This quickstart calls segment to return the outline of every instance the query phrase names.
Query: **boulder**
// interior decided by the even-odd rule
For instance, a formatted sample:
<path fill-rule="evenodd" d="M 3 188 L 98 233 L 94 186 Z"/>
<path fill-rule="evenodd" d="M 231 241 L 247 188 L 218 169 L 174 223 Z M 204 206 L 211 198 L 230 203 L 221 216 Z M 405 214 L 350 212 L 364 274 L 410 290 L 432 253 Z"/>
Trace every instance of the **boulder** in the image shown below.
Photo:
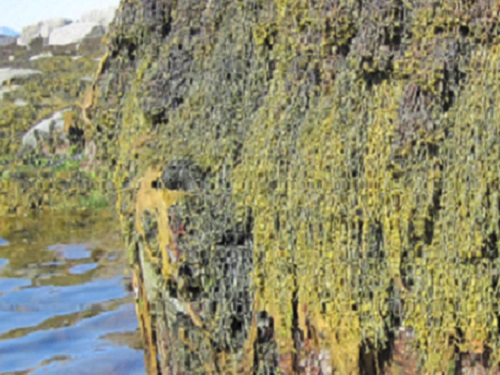
<path fill-rule="evenodd" d="M 0 87 L 0 100 L 2 100 L 4 96 L 4 94 L 7 94 L 18 89 L 19 86 L 16 85 L 12 85 L 8 87 Z"/>
<path fill-rule="evenodd" d="M 99 23 L 106 30 L 108 26 L 113 20 L 116 12 L 116 7 L 107 7 L 109 8 L 95 9 L 90 11 L 83 14 L 81 18 L 81 22 L 92 22 Z"/>
<path fill-rule="evenodd" d="M 43 53 L 33 56 L 29 58 L 29 61 L 33 61 L 45 58 L 49 58 L 54 56 L 53 55 L 51 52 L 46 52 L 44 53 Z"/>
<path fill-rule="evenodd" d="M 15 78 L 20 78 L 38 74 L 41 74 L 42 72 L 38 70 L 28 69 L 20 69 L 4 68 L 0 68 L 0 86 L 4 84 L 4 82 L 10 81 L 11 80 Z"/>
<path fill-rule="evenodd" d="M 17 97 L 14 101 L 14 105 L 18 107 L 24 107 L 28 105 L 28 102 L 22 99 L 18 98 Z"/>
<path fill-rule="evenodd" d="M 43 138 L 50 138 L 51 126 L 53 126 L 53 131 L 57 132 L 61 134 L 64 132 L 64 113 L 69 109 L 66 109 L 59 112 L 54 113 L 51 117 L 43 120 L 33 127 L 23 136 L 22 140 L 22 144 L 24 147 L 37 148 L 37 142 L 36 131 Z"/>
<path fill-rule="evenodd" d="M 68 19 L 62 18 L 56 18 L 58 19 L 54 19 L 43 21 L 40 30 L 40 36 L 45 39 L 49 38 L 52 31 L 56 29 L 67 25 L 71 23 L 72 21 Z"/>
<path fill-rule="evenodd" d="M 20 36 L 17 41 L 17 45 L 28 46 L 36 38 L 41 38 L 45 40 L 49 38 L 52 31 L 58 28 L 62 27 L 71 23 L 72 21 L 68 19 L 62 18 L 57 18 L 55 19 L 50 19 L 39 22 L 36 24 L 30 25 L 23 28 Z"/>
<path fill-rule="evenodd" d="M 53 30 L 49 37 L 49 45 L 65 45 L 79 43 L 83 40 L 89 38 L 96 38 L 100 37 L 104 35 L 104 30 L 102 26 L 98 23 L 92 22 L 76 22 Z"/>
<path fill-rule="evenodd" d="M 41 36 L 41 23 L 37 23 L 37 24 L 27 26 L 23 28 L 20 36 L 17 40 L 17 44 L 20 45 L 24 46 L 28 46 L 31 41 L 36 38 Z"/>

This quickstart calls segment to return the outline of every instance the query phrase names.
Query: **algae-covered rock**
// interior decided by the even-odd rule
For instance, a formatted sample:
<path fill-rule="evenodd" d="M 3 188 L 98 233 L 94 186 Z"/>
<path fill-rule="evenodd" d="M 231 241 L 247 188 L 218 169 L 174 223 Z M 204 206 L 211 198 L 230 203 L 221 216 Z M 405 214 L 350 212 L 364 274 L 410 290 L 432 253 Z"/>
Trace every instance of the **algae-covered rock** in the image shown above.
<path fill-rule="evenodd" d="M 108 52 L 99 69 L 90 122 L 99 160 L 109 166 L 116 192 L 116 205 L 131 258 L 138 295 L 138 315 L 144 332 L 149 370 L 162 373 L 441 373 L 488 369 L 496 372 L 500 358 L 498 328 L 498 278 L 500 121 L 497 109 L 500 104 L 498 3 L 494 1 L 465 2 L 447 1 L 311 1 L 147 0 L 122 2 L 108 34 Z"/>

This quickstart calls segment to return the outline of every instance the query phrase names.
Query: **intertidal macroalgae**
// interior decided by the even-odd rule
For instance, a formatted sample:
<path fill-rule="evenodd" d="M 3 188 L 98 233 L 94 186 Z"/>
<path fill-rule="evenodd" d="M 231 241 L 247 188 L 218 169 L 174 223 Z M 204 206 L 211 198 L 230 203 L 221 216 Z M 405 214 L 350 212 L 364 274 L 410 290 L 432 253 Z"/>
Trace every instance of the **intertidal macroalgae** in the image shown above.
<path fill-rule="evenodd" d="M 163 373 L 372 373 L 378 372 L 443 373 L 452 369 L 497 371 L 500 358 L 499 320 L 500 162 L 500 73 L 499 4 L 494 1 L 445 1 L 260 0 L 240 1 L 218 0 L 123 0 L 108 37 L 108 56 L 95 87 L 97 100 L 91 111 L 98 158 L 110 167 L 115 187 L 117 207 L 137 278 L 152 292 L 140 294 L 150 344 L 152 367 Z M 177 160 L 189 160 L 195 167 L 184 175 L 187 180 L 165 186 L 161 180 L 161 169 Z M 173 187 L 192 191 L 175 202 L 170 199 Z M 176 219 L 176 241 L 169 219 Z"/>

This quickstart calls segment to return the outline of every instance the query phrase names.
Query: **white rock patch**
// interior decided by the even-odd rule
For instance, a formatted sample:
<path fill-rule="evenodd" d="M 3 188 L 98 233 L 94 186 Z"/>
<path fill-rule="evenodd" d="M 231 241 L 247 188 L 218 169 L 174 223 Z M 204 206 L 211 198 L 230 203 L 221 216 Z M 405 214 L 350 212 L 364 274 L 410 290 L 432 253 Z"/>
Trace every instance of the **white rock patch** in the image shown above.
<path fill-rule="evenodd" d="M 18 78 L 30 76 L 43 73 L 41 71 L 30 69 L 22 69 L 4 68 L 0 68 L 0 86 L 4 84 L 6 82 L 14 78 Z"/>
<path fill-rule="evenodd" d="M 54 30 L 50 35 L 49 40 L 49 45 L 62 45 L 73 44 L 81 42 L 84 38 L 94 38 L 101 37 L 104 33 L 103 27 L 99 23 L 91 22 L 81 22 L 77 23 L 73 23 Z"/>
<path fill-rule="evenodd" d="M 99 23 L 106 30 L 108 26 L 113 20 L 116 12 L 116 7 L 109 7 L 107 8 L 97 9 L 84 13 L 81 18 L 81 22 L 92 22 Z"/>
<path fill-rule="evenodd" d="M 31 147 L 35 149 L 37 145 L 37 141 L 34 133 L 35 129 L 42 133 L 49 134 L 50 130 L 51 123 L 54 122 L 54 130 L 59 131 L 63 131 L 64 127 L 64 113 L 70 109 L 65 109 L 61 111 L 54 113 L 52 117 L 43 120 L 39 123 L 31 128 L 22 138 L 22 145 Z"/>

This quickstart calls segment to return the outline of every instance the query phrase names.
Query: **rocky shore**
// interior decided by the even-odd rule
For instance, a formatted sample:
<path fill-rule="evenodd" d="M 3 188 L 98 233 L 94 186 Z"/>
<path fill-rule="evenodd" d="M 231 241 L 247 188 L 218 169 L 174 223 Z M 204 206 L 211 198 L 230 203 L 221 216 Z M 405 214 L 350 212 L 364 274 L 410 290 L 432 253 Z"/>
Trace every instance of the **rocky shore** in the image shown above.
<path fill-rule="evenodd" d="M 104 9 L 91 12 L 75 22 L 63 19 L 42 21 L 35 25 L 24 28 L 16 43 L 9 43 L 0 47 L 0 214 L 26 214 L 33 210 L 72 207 L 76 208 L 103 204 L 106 200 L 99 181 L 91 176 L 95 171 L 94 149 L 85 142 L 84 128 L 85 124 L 81 116 L 86 96 L 91 87 L 94 75 L 105 52 L 105 45 L 101 42 L 104 32 L 114 15 L 114 9 Z M 8 39 L 17 38 L 11 33 Z"/>
<path fill-rule="evenodd" d="M 9 45 L 6 61 L 16 61 L 16 69 L 32 69 L 43 72 L 4 82 L 0 131 L 1 167 L 0 214 L 52 207 L 90 192 L 101 192 L 114 203 L 130 258 L 137 313 L 145 343 L 148 372 L 164 374 L 293 374 L 500 373 L 499 309 L 500 169 L 500 34 L 498 1 L 479 1 L 327 1 L 123 0 L 106 35 L 106 54 L 96 62 L 100 45 L 85 47 L 91 38 L 67 44 L 54 44 L 60 28 L 81 28 L 83 34 L 98 32 L 87 18 L 78 25 L 59 23 L 57 28 L 29 28 L 24 36 L 34 35 L 27 46 Z M 69 157 L 57 155 L 57 145 L 67 142 L 74 148 Z M 70 157 L 87 154 L 94 171 Z M 30 150 L 21 150 L 23 135 Z M 28 105 L 16 106 L 23 99 Z"/>

